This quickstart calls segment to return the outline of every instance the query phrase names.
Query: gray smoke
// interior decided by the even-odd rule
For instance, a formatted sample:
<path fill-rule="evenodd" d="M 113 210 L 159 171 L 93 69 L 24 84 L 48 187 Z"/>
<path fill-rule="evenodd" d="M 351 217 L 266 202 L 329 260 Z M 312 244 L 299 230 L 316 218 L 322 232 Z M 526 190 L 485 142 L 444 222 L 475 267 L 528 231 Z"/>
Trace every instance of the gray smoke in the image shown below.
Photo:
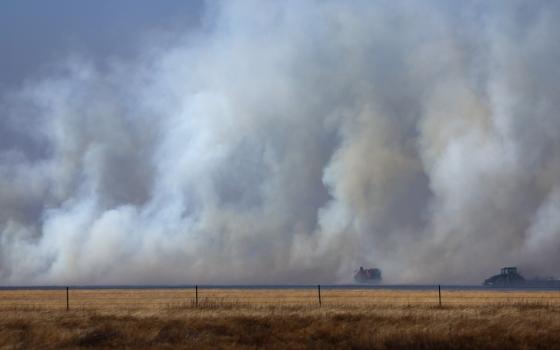
<path fill-rule="evenodd" d="M 150 38 L 134 60 L 108 59 L 102 68 L 84 56 L 72 55 L 51 66 L 53 71 L 3 95 L 0 104 L 0 281 L 4 284 L 39 283 L 279 283 L 348 282 L 359 265 L 381 267 L 387 282 L 477 282 L 504 265 L 519 265 L 526 274 L 555 275 L 560 261 L 560 43 L 560 3 L 552 1 L 337 1 L 235 1 L 209 2 L 201 27 L 172 41 Z"/>

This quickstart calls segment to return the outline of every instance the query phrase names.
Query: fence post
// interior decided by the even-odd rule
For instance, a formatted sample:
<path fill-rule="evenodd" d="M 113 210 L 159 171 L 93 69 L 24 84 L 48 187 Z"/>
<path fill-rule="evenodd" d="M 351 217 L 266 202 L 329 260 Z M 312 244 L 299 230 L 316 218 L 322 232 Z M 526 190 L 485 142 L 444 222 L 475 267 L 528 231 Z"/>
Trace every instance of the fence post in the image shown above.
<path fill-rule="evenodd" d="M 321 290 L 320 285 L 317 286 L 318 290 L 318 298 L 320 308 L 322 306 L 321 295 Z"/>
<path fill-rule="evenodd" d="M 195 285 L 195 307 L 198 308 L 198 287 L 199 286 Z"/>
<path fill-rule="evenodd" d="M 69 287 L 66 287 L 66 311 L 69 311 Z"/>
<path fill-rule="evenodd" d="M 443 306 L 442 305 L 441 294 L 441 285 L 438 285 L 438 291 L 439 307 Z"/>

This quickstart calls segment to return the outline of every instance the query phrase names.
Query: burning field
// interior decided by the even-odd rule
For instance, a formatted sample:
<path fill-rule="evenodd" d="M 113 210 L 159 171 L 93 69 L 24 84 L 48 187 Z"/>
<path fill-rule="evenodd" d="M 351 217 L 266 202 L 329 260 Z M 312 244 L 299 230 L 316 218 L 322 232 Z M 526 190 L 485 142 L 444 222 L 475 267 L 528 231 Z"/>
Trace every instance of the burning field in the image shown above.
<path fill-rule="evenodd" d="M 193 290 L 88 290 L 70 291 L 70 310 L 66 311 L 66 290 L 34 291 L 0 291 L 0 348 L 67 348 L 86 347 L 151 349 L 156 348 L 283 348 L 376 348 L 380 349 L 411 348 L 426 349 L 439 348 L 463 349 L 470 348 L 557 348 L 560 344 L 560 292 L 507 291 L 442 291 L 442 307 L 438 303 L 437 291 L 351 290 L 323 290 L 321 303 L 319 307 L 317 291 L 312 289 L 260 290 L 225 289 L 199 290 L 199 300 L 197 305 Z"/>
<path fill-rule="evenodd" d="M 1 1 L 0 11 L 0 349 L 57 349 L 87 347 L 143 349 L 172 348 L 317 348 L 560 349 L 560 30 L 560 1 L 328 0 L 262 1 L 258 0 L 69 1 Z M 355 282 L 350 288 L 223 289 L 86 289 L 6 290 L 3 286 L 176 286 L 186 284 L 234 286 L 326 284 L 340 286 Z M 493 288 L 556 288 L 557 292 L 478 290 L 398 289 L 396 285 L 481 285 Z"/>

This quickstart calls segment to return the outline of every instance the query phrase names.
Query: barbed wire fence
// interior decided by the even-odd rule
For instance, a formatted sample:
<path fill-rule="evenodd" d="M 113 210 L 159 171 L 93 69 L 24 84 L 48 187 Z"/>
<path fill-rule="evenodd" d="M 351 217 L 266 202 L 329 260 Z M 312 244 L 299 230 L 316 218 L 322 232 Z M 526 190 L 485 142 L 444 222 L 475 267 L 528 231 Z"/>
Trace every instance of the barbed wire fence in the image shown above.
<path fill-rule="evenodd" d="M 44 288 L 6 288 L 0 290 L 0 310 L 19 309 L 44 310 L 70 310 L 109 309 L 115 310 L 156 309 L 190 309 L 248 307 L 295 307 L 318 308 L 330 307 L 417 306 L 449 307 L 463 305 L 537 305 L 560 306 L 560 290 L 506 290 L 486 289 L 464 290 L 437 285 L 430 288 L 424 287 L 420 289 L 391 288 L 391 286 L 372 288 L 324 286 L 320 285 L 290 288 L 270 288 L 216 287 L 195 285 L 191 287 L 133 288 L 52 287 Z"/>

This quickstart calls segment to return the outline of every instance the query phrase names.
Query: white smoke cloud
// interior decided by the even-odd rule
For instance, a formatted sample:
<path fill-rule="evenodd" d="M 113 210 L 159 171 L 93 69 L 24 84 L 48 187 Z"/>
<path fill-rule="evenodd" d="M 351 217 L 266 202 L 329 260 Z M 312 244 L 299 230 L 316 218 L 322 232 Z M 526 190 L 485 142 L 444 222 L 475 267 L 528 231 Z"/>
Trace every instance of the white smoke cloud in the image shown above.
<path fill-rule="evenodd" d="M 504 264 L 517 264 L 530 273 L 557 274 L 560 234 L 558 197 L 560 162 L 560 109 L 558 55 L 559 6 L 552 2 L 465 2 L 451 6 L 443 2 L 299 1 L 271 2 L 240 0 L 214 3 L 208 7 L 203 27 L 170 45 L 149 41 L 140 56 L 129 62 L 111 60 L 103 70 L 83 57 L 70 56 L 45 78 L 38 78 L 1 99 L 0 135 L 11 136 L 0 143 L 0 281 L 5 284 L 34 283 L 302 283 L 348 282 L 359 265 L 381 266 L 387 282 L 478 282 Z"/>

